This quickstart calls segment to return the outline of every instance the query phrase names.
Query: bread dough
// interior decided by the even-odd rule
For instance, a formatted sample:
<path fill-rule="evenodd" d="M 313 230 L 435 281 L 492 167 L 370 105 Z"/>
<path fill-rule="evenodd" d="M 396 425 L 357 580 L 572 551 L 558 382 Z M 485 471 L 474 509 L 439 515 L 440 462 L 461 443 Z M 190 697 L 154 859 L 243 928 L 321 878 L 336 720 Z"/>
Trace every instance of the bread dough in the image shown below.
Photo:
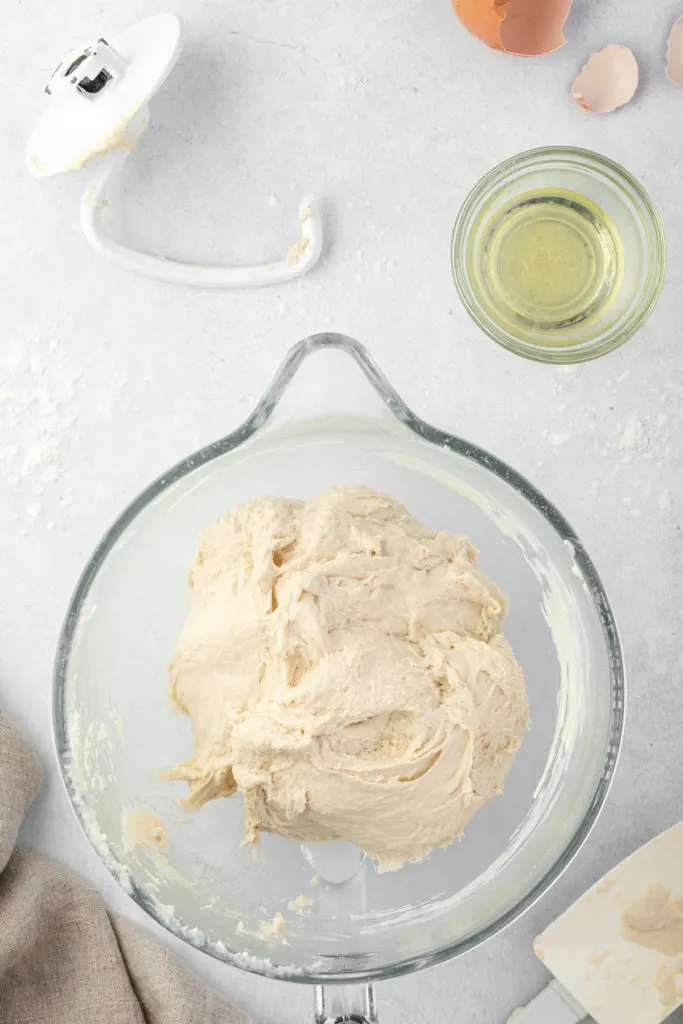
<path fill-rule="evenodd" d="M 122 824 L 123 850 L 124 854 L 129 854 L 138 846 L 142 846 L 156 854 L 168 852 L 168 843 L 166 830 L 164 824 L 150 812 L 143 808 L 124 808 L 121 818 Z"/>
<path fill-rule="evenodd" d="M 239 789 L 243 798 L 244 842 L 253 842 L 261 829 L 302 840 L 350 839 L 386 868 L 419 858 L 455 839 L 476 810 L 498 792 L 527 724 L 528 707 L 522 672 L 500 630 L 505 599 L 476 565 L 476 552 L 466 538 L 428 530 L 390 497 L 359 486 L 335 486 L 307 502 L 267 497 L 238 506 L 203 532 L 190 576 L 192 602 L 170 664 L 172 700 L 191 717 L 195 742 L 194 757 L 167 774 L 190 784 L 185 806 L 193 808 Z"/>

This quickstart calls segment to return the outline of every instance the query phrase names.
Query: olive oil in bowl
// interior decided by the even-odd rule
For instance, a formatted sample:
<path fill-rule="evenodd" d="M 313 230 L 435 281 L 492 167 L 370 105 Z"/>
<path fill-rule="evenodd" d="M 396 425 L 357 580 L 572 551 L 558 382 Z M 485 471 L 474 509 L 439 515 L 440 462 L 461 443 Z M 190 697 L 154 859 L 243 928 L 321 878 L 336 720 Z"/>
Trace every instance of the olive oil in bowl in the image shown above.
<path fill-rule="evenodd" d="M 621 166 L 597 153 L 575 148 L 550 147 L 519 154 L 491 170 L 471 191 L 458 214 L 453 233 L 451 259 L 455 285 L 469 315 L 486 334 L 508 350 L 535 360 L 559 363 L 575 362 L 595 358 L 623 344 L 645 321 L 659 298 L 664 276 L 665 246 L 661 223 L 652 202 L 642 186 Z"/>
<path fill-rule="evenodd" d="M 559 331 L 583 323 L 605 311 L 618 289 L 622 271 L 621 243 L 613 225 L 597 205 L 577 193 L 562 189 L 543 188 L 524 193 L 497 212 L 489 225 L 484 238 L 483 280 L 494 317 L 544 331 Z"/>

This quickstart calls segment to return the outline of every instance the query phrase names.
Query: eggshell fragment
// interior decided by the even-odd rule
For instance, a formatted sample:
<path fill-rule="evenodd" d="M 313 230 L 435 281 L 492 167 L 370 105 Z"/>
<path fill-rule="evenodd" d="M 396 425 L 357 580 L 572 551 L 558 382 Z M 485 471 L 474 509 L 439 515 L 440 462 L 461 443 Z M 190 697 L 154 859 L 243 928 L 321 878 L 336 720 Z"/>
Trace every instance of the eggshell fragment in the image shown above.
<path fill-rule="evenodd" d="M 502 47 L 508 53 L 524 56 L 531 56 L 545 54 L 560 48 L 566 41 L 562 31 L 573 0 L 509 0 L 504 7 L 506 13 L 499 30 L 499 36 Z"/>
<path fill-rule="evenodd" d="M 455 13 L 466 29 L 486 45 L 494 49 L 501 50 L 502 48 L 499 37 L 499 30 L 501 23 L 505 17 L 504 5 L 496 4 L 491 0 L 452 0 Z"/>
<path fill-rule="evenodd" d="M 683 84 L 683 15 L 674 22 L 668 39 L 666 69 L 667 76 L 672 83 L 677 84 Z"/>
<path fill-rule="evenodd" d="M 611 44 L 591 56 L 581 70 L 572 87 L 572 95 L 576 102 L 585 110 L 592 113 L 606 113 L 611 112 L 629 102 L 637 90 L 639 77 L 638 64 L 632 51 L 626 46 Z"/>
<path fill-rule="evenodd" d="M 562 46 L 566 42 L 562 30 L 573 0 L 452 0 L 455 13 L 466 28 L 488 47 L 521 56 L 533 56 L 550 52 Z"/>

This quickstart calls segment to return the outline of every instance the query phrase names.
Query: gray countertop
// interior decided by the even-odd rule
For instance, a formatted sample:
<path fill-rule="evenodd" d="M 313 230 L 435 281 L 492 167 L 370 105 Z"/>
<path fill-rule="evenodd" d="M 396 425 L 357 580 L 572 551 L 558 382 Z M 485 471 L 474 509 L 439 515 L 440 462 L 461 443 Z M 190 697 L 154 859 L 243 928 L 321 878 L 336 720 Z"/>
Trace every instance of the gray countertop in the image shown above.
<path fill-rule="evenodd" d="M 322 264 L 300 282 L 280 288 L 240 293 L 208 293 L 157 284 L 109 267 L 89 250 L 76 225 L 79 176 L 36 183 L 22 171 L 25 139 L 43 105 L 42 85 L 63 54 L 84 37 L 109 33 L 165 7 L 155 0 L 37 5 L 12 0 L 0 43 L 2 79 L 0 381 L 13 394 L 0 405 L 0 701 L 36 743 L 46 768 L 47 781 L 24 831 L 24 842 L 71 865 L 98 885 L 108 903 L 153 929 L 97 862 L 73 817 L 58 778 L 50 737 L 51 666 L 60 623 L 79 571 L 114 516 L 151 478 L 184 455 L 232 429 L 250 409 L 289 345 L 307 334 L 331 328 L 363 341 L 419 415 L 498 454 L 528 477 L 566 514 L 600 570 L 623 635 L 629 676 L 629 710 L 623 755 L 607 806 L 588 843 L 557 885 L 518 923 L 461 960 L 380 986 L 381 1019 L 401 1024 L 436 1019 L 497 1024 L 541 987 L 547 975 L 530 950 L 533 936 L 617 860 L 683 816 L 683 657 L 681 653 L 683 408 L 683 206 L 681 198 L 683 92 L 664 80 L 663 53 L 668 27 L 683 7 L 673 0 L 575 1 L 563 51 L 526 62 L 489 52 L 460 29 L 447 0 L 301 0 L 296 4 L 166 0 L 186 23 L 187 42 L 178 67 L 153 105 L 153 125 L 130 162 L 119 204 L 119 230 L 140 246 L 209 261 L 274 258 L 297 238 L 296 201 L 310 190 L 323 197 L 328 242 Z M 493 164 L 517 151 L 542 144 L 575 144 L 597 149 L 622 162 L 644 183 L 661 211 L 669 246 L 668 282 L 655 314 L 636 338 L 609 358 L 568 370 L 527 363 L 500 350 L 477 332 L 458 303 L 449 272 L 449 243 L 453 220 L 468 189 Z M 631 44 L 641 61 L 642 86 L 632 106 L 604 119 L 582 114 L 568 96 L 568 86 L 588 53 L 610 41 Z M 311 991 L 242 974 L 171 942 L 175 952 L 264 1024 L 309 1020 Z"/>

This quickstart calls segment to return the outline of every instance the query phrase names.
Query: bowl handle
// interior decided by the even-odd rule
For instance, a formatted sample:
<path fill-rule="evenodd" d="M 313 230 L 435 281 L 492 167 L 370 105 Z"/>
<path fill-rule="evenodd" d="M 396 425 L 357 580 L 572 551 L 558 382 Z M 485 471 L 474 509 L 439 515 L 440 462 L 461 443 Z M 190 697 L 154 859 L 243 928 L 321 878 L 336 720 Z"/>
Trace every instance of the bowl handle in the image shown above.
<path fill-rule="evenodd" d="M 374 984 L 359 984 L 355 985 L 315 986 L 315 1024 L 377 1024 L 377 1019 Z"/>

